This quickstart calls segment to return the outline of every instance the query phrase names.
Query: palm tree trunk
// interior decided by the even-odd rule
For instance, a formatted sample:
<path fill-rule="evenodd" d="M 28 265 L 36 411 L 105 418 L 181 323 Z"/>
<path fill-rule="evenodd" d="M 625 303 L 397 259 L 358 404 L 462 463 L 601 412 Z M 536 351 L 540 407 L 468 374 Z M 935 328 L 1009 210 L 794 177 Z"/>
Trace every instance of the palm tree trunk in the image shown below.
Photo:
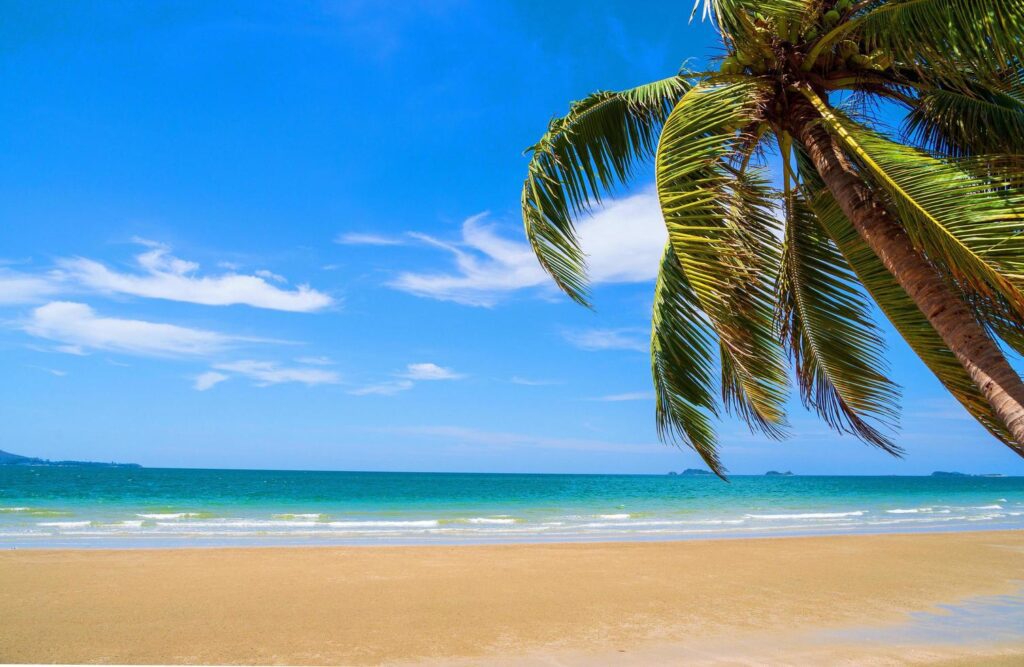
<path fill-rule="evenodd" d="M 1024 383 L 1008 362 L 995 341 L 980 324 L 962 298 L 951 289 L 937 270 L 913 245 L 907 233 L 893 215 L 873 197 L 835 140 L 824 127 L 817 112 L 806 99 L 799 97 L 792 100 L 789 130 L 802 145 L 831 193 L 852 225 L 922 312 L 963 366 L 1018 444 L 1024 444 Z M 1018 447 L 1013 450 L 1024 457 L 1024 451 Z"/>

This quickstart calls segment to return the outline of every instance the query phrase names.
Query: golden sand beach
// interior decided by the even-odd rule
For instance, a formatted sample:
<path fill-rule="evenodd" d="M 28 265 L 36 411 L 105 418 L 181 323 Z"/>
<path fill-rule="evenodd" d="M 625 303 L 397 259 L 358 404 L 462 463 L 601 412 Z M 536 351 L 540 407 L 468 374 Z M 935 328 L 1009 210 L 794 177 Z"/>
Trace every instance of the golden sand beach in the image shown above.
<path fill-rule="evenodd" d="M 476 546 L 139 549 L 131 550 L 11 550 L 0 552 L 0 660 L 5 662 L 330 664 L 431 663 L 480 664 L 805 664 L 846 660 L 858 664 L 1024 664 L 1024 643 L 962 642 L 887 643 L 852 640 L 828 633 L 846 628 L 891 626 L 905 622 L 909 613 L 977 596 L 1018 593 L 1024 584 L 1024 531 L 851 536 L 673 542 Z"/>

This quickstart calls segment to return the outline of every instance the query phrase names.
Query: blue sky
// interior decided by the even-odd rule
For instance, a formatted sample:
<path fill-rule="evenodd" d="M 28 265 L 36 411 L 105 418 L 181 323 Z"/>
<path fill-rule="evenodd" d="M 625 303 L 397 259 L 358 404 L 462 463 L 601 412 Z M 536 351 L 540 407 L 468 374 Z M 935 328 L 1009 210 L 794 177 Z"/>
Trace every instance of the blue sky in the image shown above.
<path fill-rule="evenodd" d="M 568 103 L 595 90 L 623 88 L 674 73 L 687 57 L 698 67 L 717 52 L 709 26 L 688 23 L 689 3 L 559 3 L 437 2 L 422 3 L 9 3 L 1 30 L 0 160 L 0 449 L 44 457 L 134 461 L 153 466 L 332 469 L 658 473 L 699 465 L 697 455 L 659 445 L 655 436 L 646 343 L 654 271 L 663 235 L 648 171 L 580 227 L 594 268 L 596 313 L 574 306 L 550 286 L 524 244 L 517 210 L 527 147 Z M 831 433 L 793 400 L 791 440 L 769 443 L 730 419 L 721 423 L 722 455 L 735 474 L 785 468 L 804 473 L 920 474 L 939 469 L 1023 474 L 1024 464 L 972 423 L 890 330 L 892 374 L 904 387 L 903 461 Z"/>

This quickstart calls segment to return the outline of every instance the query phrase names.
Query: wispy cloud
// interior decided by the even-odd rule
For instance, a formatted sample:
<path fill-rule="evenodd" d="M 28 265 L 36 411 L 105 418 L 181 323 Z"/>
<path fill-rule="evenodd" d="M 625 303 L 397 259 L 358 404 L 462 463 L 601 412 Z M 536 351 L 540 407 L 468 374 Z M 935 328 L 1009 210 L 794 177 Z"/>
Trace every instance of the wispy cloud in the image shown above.
<path fill-rule="evenodd" d="M 466 376 L 451 369 L 433 363 L 425 362 L 408 364 L 403 372 L 395 374 L 395 379 L 369 385 L 352 390 L 348 393 L 355 395 L 370 395 L 391 396 L 412 389 L 418 381 L 446 381 L 464 379 Z"/>
<path fill-rule="evenodd" d="M 218 384 L 229 379 L 229 376 L 215 371 L 208 371 L 196 376 L 194 380 L 194 388 L 198 391 L 206 391 Z"/>
<path fill-rule="evenodd" d="M 143 356 L 207 356 L 223 351 L 239 341 L 249 340 L 212 331 L 156 322 L 99 316 L 89 305 L 73 302 L 57 301 L 35 308 L 21 327 L 30 335 L 60 343 L 58 351 L 74 354 L 82 354 L 89 350 L 103 350 Z"/>
<path fill-rule="evenodd" d="M 272 361 L 241 360 L 233 362 L 213 364 L 213 368 L 217 371 L 222 371 L 245 377 L 254 380 L 258 386 L 267 386 L 285 383 L 299 383 L 307 385 L 336 384 L 341 381 L 338 373 L 320 368 L 297 366 L 284 366 Z"/>
<path fill-rule="evenodd" d="M 0 268 L 0 305 L 5 305 L 40 302 L 58 293 L 60 288 L 56 281 L 47 276 L 40 276 L 21 273 Z"/>
<path fill-rule="evenodd" d="M 629 392 L 625 393 L 607 395 L 595 398 L 590 400 L 608 402 L 646 401 L 655 399 L 654 392 Z"/>
<path fill-rule="evenodd" d="M 588 439 L 551 437 L 509 432 L 493 431 L 457 426 L 415 426 L 381 429 L 387 432 L 433 438 L 452 444 L 468 444 L 504 448 L 513 447 L 517 448 L 528 447 L 535 448 L 598 452 L 618 452 L 642 454 L 666 451 L 665 447 L 657 444 L 641 444 L 619 443 Z"/>
<path fill-rule="evenodd" d="M 502 238 L 487 221 L 489 214 L 483 213 L 468 218 L 463 224 L 461 240 L 448 242 L 423 234 L 409 234 L 413 238 L 448 252 L 455 259 L 455 270 L 444 272 L 402 272 L 389 283 L 390 287 L 420 296 L 475 306 L 490 307 L 517 290 L 550 286 L 550 280 L 539 265 L 529 245 L 525 241 Z M 651 280 L 656 276 L 662 251 L 667 237 L 656 194 L 648 190 L 641 193 L 608 202 L 605 207 L 579 221 L 578 230 L 582 246 L 588 257 L 589 276 L 594 284 L 643 282 Z"/>
<path fill-rule="evenodd" d="M 646 333 L 642 330 L 633 328 L 620 328 L 616 329 L 602 329 L 566 330 L 562 332 L 564 338 L 571 344 L 586 351 L 627 350 L 645 352 L 649 349 L 649 340 Z"/>
<path fill-rule="evenodd" d="M 933 399 L 919 399 L 906 409 L 905 416 L 912 419 L 929 420 L 943 420 L 973 422 L 973 418 L 961 405 L 951 398 L 935 398 Z"/>
<path fill-rule="evenodd" d="M 297 357 L 295 361 L 301 364 L 321 366 L 326 366 L 333 365 L 334 361 L 328 357 L 324 356 L 318 356 L 314 357 L 308 356 L 303 357 Z"/>
<path fill-rule="evenodd" d="M 433 363 L 414 363 L 408 365 L 403 377 L 410 380 L 421 381 L 449 380 L 462 379 L 464 375 L 457 373 L 451 369 L 439 366 Z"/>
<path fill-rule="evenodd" d="M 284 276 L 265 269 L 254 271 L 254 275 L 278 283 L 285 284 L 289 281 Z"/>
<path fill-rule="evenodd" d="M 58 260 L 59 274 L 66 281 L 87 289 L 105 293 L 114 293 L 215 306 L 242 304 L 260 308 L 296 312 L 310 312 L 324 309 L 334 303 L 334 298 L 307 285 L 300 285 L 292 289 L 286 289 L 270 284 L 287 282 L 283 277 L 265 270 L 248 275 L 231 272 L 218 275 L 199 276 L 199 264 L 172 256 L 169 246 L 137 238 L 136 240 L 149 249 L 135 257 L 139 272 L 125 272 L 114 270 L 99 262 L 88 258 L 66 258 Z"/>
<path fill-rule="evenodd" d="M 358 388 L 349 391 L 350 394 L 358 396 L 368 395 L 391 396 L 411 389 L 415 383 L 411 380 L 401 379 L 395 380 L 387 381 Z"/>
<path fill-rule="evenodd" d="M 393 246 L 406 244 L 408 239 L 398 236 L 387 236 L 371 233 L 342 233 L 335 237 L 334 242 L 343 245 Z"/>
<path fill-rule="evenodd" d="M 64 377 L 68 375 L 67 371 L 39 366 L 30 366 L 30 367 L 46 373 L 55 377 Z"/>

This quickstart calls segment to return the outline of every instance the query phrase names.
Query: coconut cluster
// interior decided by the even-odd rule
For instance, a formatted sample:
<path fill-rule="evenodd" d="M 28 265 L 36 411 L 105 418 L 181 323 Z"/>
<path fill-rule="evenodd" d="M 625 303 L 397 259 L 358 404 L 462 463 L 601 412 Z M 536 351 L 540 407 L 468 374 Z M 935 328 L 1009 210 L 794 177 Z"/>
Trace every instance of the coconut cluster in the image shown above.
<path fill-rule="evenodd" d="M 850 12 L 854 5 L 853 0 L 838 0 L 831 9 L 820 14 L 818 21 L 814 24 L 803 26 L 777 26 L 761 13 L 754 16 L 755 39 L 753 45 L 736 51 L 721 61 L 720 71 L 724 74 L 742 74 L 746 72 L 760 74 L 766 73 L 777 58 L 771 46 L 774 39 L 792 44 L 810 44 L 836 26 Z M 843 39 L 832 48 L 821 52 L 814 64 L 816 70 L 832 70 L 844 67 L 849 69 L 882 71 L 892 66 L 892 57 L 881 48 L 866 52 L 860 43 L 851 39 Z"/>

